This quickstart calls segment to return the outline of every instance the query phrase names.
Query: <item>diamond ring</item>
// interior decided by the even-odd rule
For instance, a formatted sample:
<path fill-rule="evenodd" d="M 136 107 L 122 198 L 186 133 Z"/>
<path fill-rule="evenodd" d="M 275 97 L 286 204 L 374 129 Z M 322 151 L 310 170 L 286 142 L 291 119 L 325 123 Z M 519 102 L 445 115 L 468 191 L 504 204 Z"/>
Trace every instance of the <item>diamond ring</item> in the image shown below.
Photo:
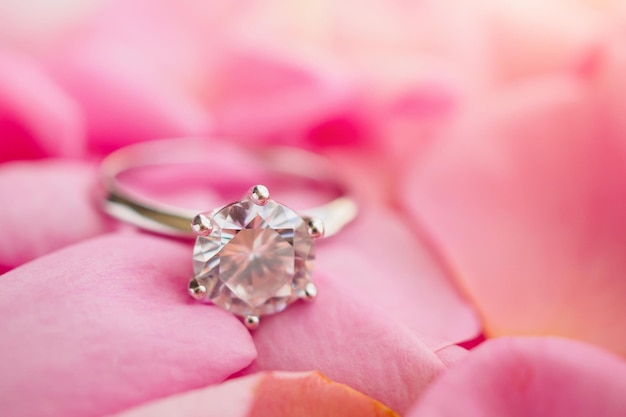
<path fill-rule="evenodd" d="M 152 232 L 179 237 L 196 237 L 193 253 L 193 275 L 188 285 L 189 294 L 195 299 L 209 302 L 243 318 L 244 324 L 250 329 L 258 328 L 261 316 L 278 313 L 297 300 L 310 301 L 316 297 L 317 289 L 311 277 L 315 258 L 315 240 L 335 234 L 356 217 L 357 209 L 355 202 L 346 195 L 345 189 L 333 175 L 334 170 L 330 162 L 319 156 L 293 148 L 276 148 L 247 152 L 266 172 L 318 183 L 334 190 L 335 198 L 325 204 L 299 213 L 271 198 L 268 188 L 260 184 L 252 186 L 241 199 L 209 211 L 195 210 L 168 205 L 126 187 L 120 179 L 123 174 L 138 168 L 152 168 L 176 164 L 198 164 L 210 171 L 217 162 L 224 162 L 233 151 L 232 145 L 211 143 L 201 139 L 172 139 L 131 145 L 114 152 L 103 160 L 100 173 L 106 195 L 103 205 L 104 211 L 115 218 Z"/>

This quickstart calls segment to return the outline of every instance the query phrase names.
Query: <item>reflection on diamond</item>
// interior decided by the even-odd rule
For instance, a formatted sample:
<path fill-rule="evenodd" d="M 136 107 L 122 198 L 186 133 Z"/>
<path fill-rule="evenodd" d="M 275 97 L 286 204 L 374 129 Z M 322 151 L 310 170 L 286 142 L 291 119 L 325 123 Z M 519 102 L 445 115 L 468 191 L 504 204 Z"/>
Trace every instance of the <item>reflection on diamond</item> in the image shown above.
<path fill-rule="evenodd" d="M 241 231 L 221 250 L 219 272 L 220 280 L 226 285 L 241 299 L 255 307 L 267 301 L 278 290 L 293 279 L 294 271 L 294 248 L 273 229 L 248 229 Z"/>
<path fill-rule="evenodd" d="M 239 315 L 256 315 L 271 314 L 281 311 L 303 294 L 305 285 L 309 281 L 315 255 L 314 245 L 303 219 L 290 209 L 270 199 L 264 206 L 257 206 L 247 199 L 224 207 L 213 215 L 214 228 L 209 236 L 197 238 L 194 250 L 194 270 L 196 279 L 208 288 L 208 298 L 217 305 Z"/>

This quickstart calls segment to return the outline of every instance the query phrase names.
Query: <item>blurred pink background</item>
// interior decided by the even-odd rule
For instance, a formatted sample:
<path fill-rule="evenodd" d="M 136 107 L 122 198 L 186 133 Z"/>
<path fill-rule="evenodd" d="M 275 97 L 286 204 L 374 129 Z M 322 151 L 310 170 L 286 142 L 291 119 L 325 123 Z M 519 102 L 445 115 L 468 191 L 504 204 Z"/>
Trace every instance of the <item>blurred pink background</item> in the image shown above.
<path fill-rule="evenodd" d="M 406 416 L 465 415 L 625 415 L 626 323 L 626 2 L 615 0 L 332 1 L 70 0 L 26 1 L 4 0 L 0 5 L 0 259 L 0 405 L 11 416 L 104 416 L 167 397 L 132 415 L 168 415 L 169 406 L 195 416 L 190 403 L 223 395 L 225 408 L 208 415 L 294 415 L 263 398 L 256 387 L 283 385 L 266 371 L 318 371 L 340 384 L 325 387 L 314 376 L 295 374 L 292 398 L 305 397 L 307 388 L 333 391 L 328 409 L 312 401 L 302 414 L 352 413 L 375 400 Z M 320 245 L 316 274 L 321 296 L 312 306 L 294 306 L 251 335 L 231 316 L 214 308 L 191 305 L 183 292 L 189 273 L 190 245 L 132 231 L 103 216 L 94 200 L 99 159 L 125 145 L 148 140 L 190 136 L 254 146 L 292 145 L 323 154 L 334 162 L 337 176 L 346 178 L 361 207 L 360 218 L 340 235 Z M 182 393 L 193 389 L 205 389 L 187 398 Z M 249 393 L 240 402 L 230 395 Z M 373 412 L 388 412 L 377 402 Z"/>

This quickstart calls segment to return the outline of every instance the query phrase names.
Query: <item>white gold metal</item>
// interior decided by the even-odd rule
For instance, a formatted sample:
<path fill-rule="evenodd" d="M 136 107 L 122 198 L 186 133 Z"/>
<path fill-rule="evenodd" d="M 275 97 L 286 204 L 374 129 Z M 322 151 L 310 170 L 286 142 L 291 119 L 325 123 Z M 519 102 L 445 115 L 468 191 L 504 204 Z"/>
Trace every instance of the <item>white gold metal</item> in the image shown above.
<path fill-rule="evenodd" d="M 104 211 L 118 219 L 149 231 L 176 237 L 194 237 L 198 234 L 188 226 L 201 210 L 177 207 L 128 191 L 119 183 L 118 175 L 135 168 L 177 164 L 203 164 L 210 170 L 210 161 L 219 157 L 221 151 L 227 155 L 233 150 L 233 145 L 222 143 L 210 143 L 205 139 L 197 138 L 171 139 L 139 143 L 117 150 L 104 159 L 100 168 L 100 174 L 106 194 L 103 205 Z M 358 211 L 356 203 L 347 194 L 344 186 L 336 175 L 336 167 L 323 157 L 296 148 L 276 147 L 249 151 L 258 157 L 267 171 L 276 174 L 305 179 L 331 185 L 337 189 L 340 196 L 321 206 L 300 211 L 300 215 L 321 220 L 324 227 L 324 237 L 330 237 L 338 232 L 356 217 Z M 261 204 L 269 194 L 263 192 L 267 190 L 257 189 L 254 194 Z M 215 174 L 229 175 L 219 172 Z"/>
<path fill-rule="evenodd" d="M 193 219 L 191 223 L 191 227 L 193 231 L 197 236 L 201 236 L 205 237 L 210 235 L 213 227 L 212 225 L 210 216 L 205 213 L 201 213 L 196 215 Z"/>
<path fill-rule="evenodd" d="M 245 326 L 250 330 L 254 330 L 258 328 L 260 324 L 260 320 L 259 316 L 254 315 L 250 315 L 245 317 L 243 321 Z"/>
<path fill-rule="evenodd" d="M 264 206 L 270 198 L 270 194 L 268 188 L 263 185 L 256 185 L 250 190 L 249 195 L 251 200 L 256 204 L 260 206 Z"/>
<path fill-rule="evenodd" d="M 206 287 L 198 282 L 195 278 L 192 278 L 189 283 L 188 287 L 188 291 L 191 297 L 197 300 L 201 300 L 205 298 L 207 291 Z"/>
<path fill-rule="evenodd" d="M 310 301 L 314 300 L 317 296 L 318 292 L 316 285 L 312 282 L 308 282 L 305 287 L 303 299 L 306 301 Z"/>
<path fill-rule="evenodd" d="M 170 206 L 126 190 L 117 179 L 119 175 L 135 168 L 184 163 L 204 164 L 219 157 L 218 145 L 209 143 L 201 139 L 177 139 L 136 144 L 119 150 L 106 157 L 101 166 L 102 182 L 107 193 L 103 207 L 106 212 L 121 220 L 147 230 L 173 236 L 188 236 L 196 238 L 193 254 L 194 277 L 188 283 L 188 292 L 194 299 L 209 302 L 243 318 L 243 322 L 248 329 L 257 329 L 262 315 L 276 314 L 298 300 L 313 301 L 319 292 L 311 277 L 315 256 L 315 240 L 334 235 L 356 217 L 357 211 L 356 203 L 347 196 L 344 187 L 335 179 L 334 167 L 321 157 L 300 150 L 280 148 L 257 152 L 269 172 L 295 177 L 329 186 L 339 196 L 326 204 L 298 213 L 271 198 L 267 187 L 259 184 L 251 187 L 242 199 L 210 211 L 192 210 Z M 228 176 L 224 171 L 216 175 Z"/>
<path fill-rule="evenodd" d="M 308 227 L 308 233 L 312 238 L 317 239 L 324 237 L 324 224 L 320 218 L 314 217 L 308 217 L 304 219 L 306 220 Z"/>

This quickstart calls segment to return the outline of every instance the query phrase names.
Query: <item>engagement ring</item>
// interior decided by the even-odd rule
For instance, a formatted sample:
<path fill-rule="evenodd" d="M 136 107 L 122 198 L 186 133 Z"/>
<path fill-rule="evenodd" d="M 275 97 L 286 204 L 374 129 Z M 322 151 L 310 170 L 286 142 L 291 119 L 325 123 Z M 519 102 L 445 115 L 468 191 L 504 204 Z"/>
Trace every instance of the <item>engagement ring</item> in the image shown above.
<path fill-rule="evenodd" d="M 313 264 L 315 259 L 315 240 L 335 234 L 356 217 L 357 211 L 356 203 L 347 195 L 345 187 L 336 179 L 330 162 L 318 155 L 291 148 L 274 148 L 249 152 L 265 171 L 272 174 L 316 183 L 334 191 L 335 198 L 325 204 L 299 213 L 271 198 L 268 188 L 260 184 L 252 186 L 241 199 L 208 211 L 195 210 L 168 205 L 126 187 L 120 179 L 123 174 L 135 169 L 184 164 L 199 164 L 209 172 L 232 152 L 232 145 L 213 143 L 205 139 L 172 139 L 131 145 L 110 154 L 101 164 L 101 179 L 106 192 L 103 208 L 111 216 L 146 230 L 172 236 L 196 236 L 193 251 L 193 276 L 188 284 L 189 294 L 195 299 L 209 302 L 243 318 L 243 322 L 250 330 L 259 327 L 260 316 L 278 313 L 299 299 L 310 301 L 316 297 L 317 289 L 312 279 Z M 212 177 L 217 178 L 228 174 L 215 172 Z"/>

